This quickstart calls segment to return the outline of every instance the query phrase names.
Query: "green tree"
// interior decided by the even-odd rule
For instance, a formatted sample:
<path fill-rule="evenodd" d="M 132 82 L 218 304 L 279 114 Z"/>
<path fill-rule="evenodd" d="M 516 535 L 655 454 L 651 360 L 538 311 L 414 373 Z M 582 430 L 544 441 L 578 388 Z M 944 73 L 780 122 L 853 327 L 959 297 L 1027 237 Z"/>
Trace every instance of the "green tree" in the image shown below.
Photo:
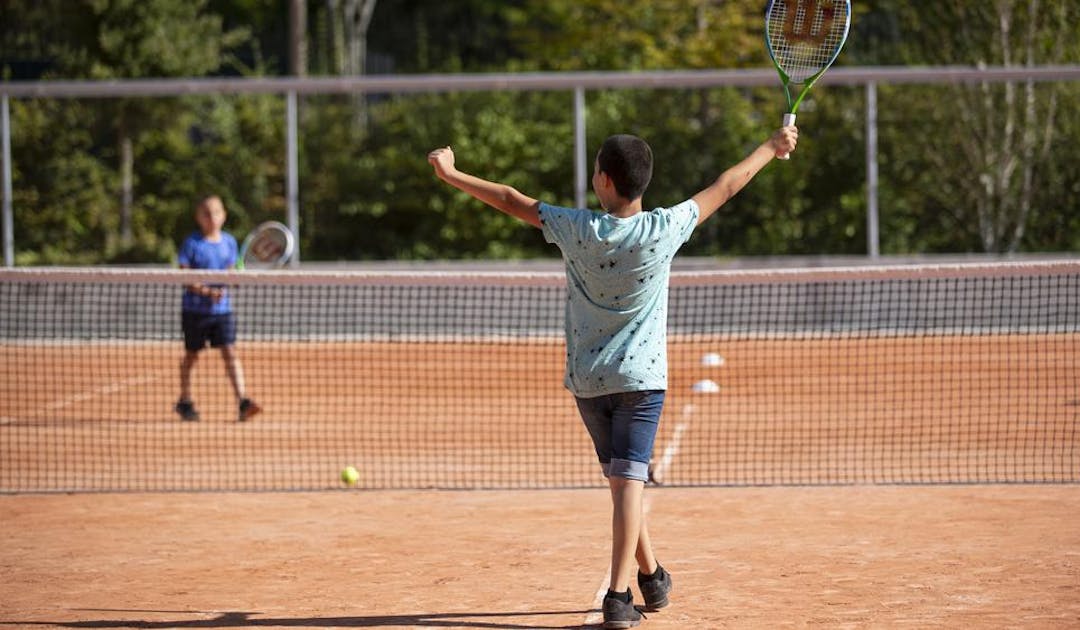
<path fill-rule="evenodd" d="M 704 0 L 528 0 L 522 8 L 509 12 L 523 50 L 545 70 L 635 70 L 689 68 L 733 68 L 760 65 L 766 59 L 762 39 L 762 3 L 748 0 L 725 1 Z"/>
<path fill-rule="evenodd" d="M 17 264 L 97 263 L 101 261 L 104 236 L 115 228 L 115 215 L 101 212 L 104 203 L 112 197 L 113 172 L 96 156 L 98 146 L 94 130 L 86 125 L 93 117 L 92 109 L 80 102 L 44 99 L 29 101 L 12 100 L 11 105 L 14 228 Z"/>
<path fill-rule="evenodd" d="M 1069 173 L 1075 171 L 1061 156 L 1075 153 L 1076 126 L 1067 104 L 1077 98 L 1076 85 L 1026 81 L 994 84 L 984 82 L 944 87 L 912 86 L 887 90 L 881 101 L 893 130 L 885 133 L 884 143 L 894 148 L 884 175 L 900 184 L 891 191 L 912 199 L 902 202 L 918 232 L 928 235 L 923 244 L 937 250 L 977 249 L 988 252 L 1012 252 L 1056 246 L 1042 239 L 1028 239 L 1028 229 L 1046 222 L 1046 214 L 1060 212 L 1070 195 L 1075 208 L 1076 194 L 1068 191 Z M 879 2 L 880 10 L 893 18 L 892 52 L 885 45 L 882 52 L 912 65 L 963 65 L 1016 67 L 1059 64 L 1080 57 L 1080 34 L 1075 25 L 1080 16 L 1076 3 L 1060 0 L 997 0 L 993 2 L 916 6 L 895 2 Z M 935 233 L 957 235 L 951 240 L 934 238 Z M 912 147 L 911 138 L 919 138 L 922 147 Z"/>
<path fill-rule="evenodd" d="M 399 73 L 503 70 L 524 58 L 517 37 L 511 30 L 510 18 L 528 0 L 456 0 L 452 2 L 435 2 L 431 0 L 379 0 L 376 10 L 372 13 L 368 39 L 369 51 L 390 62 L 392 71 Z"/>
<path fill-rule="evenodd" d="M 306 130 L 303 200 L 305 233 L 311 241 L 309 249 L 319 257 L 351 260 L 465 258 L 520 258 L 549 254 L 538 232 L 514 219 L 486 209 L 466 196 L 453 194 L 433 176 L 425 157 L 432 148 L 449 144 L 458 150 L 462 164 L 474 164 L 493 178 L 502 179 L 525 190 L 567 203 L 573 192 L 562 184 L 572 181 L 572 131 L 566 113 L 571 97 L 539 93 L 465 93 L 383 99 L 372 105 L 370 132 L 362 144 L 343 146 L 350 135 L 351 107 L 329 99 L 312 99 L 308 104 L 312 128 Z"/>
<path fill-rule="evenodd" d="M 515 14 L 515 30 L 527 55 L 549 70 L 645 70 L 762 67 L 768 65 L 763 39 L 762 7 L 759 2 L 612 0 L 530 2 Z M 849 175 L 861 168 L 861 149 L 850 144 L 860 100 L 831 98 L 830 90 L 818 88 L 804 108 L 806 129 L 797 159 L 765 170 L 756 181 L 728 204 L 722 216 L 702 226 L 684 251 L 701 255 L 742 255 L 864 251 L 862 180 Z M 594 149 L 609 133 L 632 132 L 652 143 L 657 165 L 655 180 L 646 199 L 647 205 L 670 205 L 710 183 L 720 172 L 741 158 L 779 124 L 784 105 L 778 81 L 775 88 L 747 89 L 606 91 L 589 97 L 590 150 Z M 843 150 L 814 138 L 828 134 Z"/>
<path fill-rule="evenodd" d="M 190 225 L 191 203 L 211 191 L 225 196 L 235 232 L 284 213 L 284 134 L 281 96 L 224 96 L 149 99 L 18 99 L 12 102 L 17 247 L 19 262 L 163 261 Z M 433 178 L 423 155 L 433 147 L 451 143 L 464 164 L 556 203 L 573 203 L 572 96 L 569 92 L 305 96 L 301 119 L 301 233 L 305 260 L 553 256 L 537 232 L 448 191 Z M 1080 120 L 1067 109 L 1080 95 L 1075 83 L 879 86 L 880 185 L 882 250 L 889 253 L 1077 249 L 1080 244 Z M 761 32 L 761 3 L 755 0 L 459 0 L 377 0 L 367 32 L 368 66 L 383 72 L 619 70 L 767 67 Z M 44 0 L 0 4 L 0 73 L 7 77 L 100 78 L 285 74 L 288 57 L 288 12 L 285 0 Z M 800 110 L 801 142 L 793 160 L 767 168 L 688 244 L 687 253 L 706 255 L 864 253 L 863 89 L 820 85 Z M 916 6 L 896 0 L 857 2 L 852 36 L 838 64 L 1037 64 L 1080 59 L 1075 2 L 1060 0 L 997 0 L 977 6 Z M 587 149 L 591 154 L 609 133 L 634 132 L 653 143 L 658 167 L 645 202 L 651 206 L 680 202 L 753 147 L 778 124 L 784 101 L 778 85 L 749 89 L 587 91 Z M 343 18 L 348 5 L 362 18 L 360 0 L 307 1 L 312 73 L 345 72 Z M 357 128 L 356 103 L 366 108 L 366 124 Z"/>
<path fill-rule="evenodd" d="M 250 35 L 245 29 L 223 30 L 221 17 L 206 11 L 207 0 L 176 2 L 169 0 L 82 0 L 77 3 L 65 3 L 58 15 L 68 36 L 53 43 L 57 61 L 55 74 L 62 77 L 96 79 L 202 76 L 218 70 L 230 49 L 246 41 Z M 130 249 L 134 245 L 135 164 L 138 141 L 146 132 L 166 127 L 178 116 L 177 99 L 135 99 L 121 98 L 109 102 L 109 114 L 117 151 L 120 187 L 118 250 Z"/>

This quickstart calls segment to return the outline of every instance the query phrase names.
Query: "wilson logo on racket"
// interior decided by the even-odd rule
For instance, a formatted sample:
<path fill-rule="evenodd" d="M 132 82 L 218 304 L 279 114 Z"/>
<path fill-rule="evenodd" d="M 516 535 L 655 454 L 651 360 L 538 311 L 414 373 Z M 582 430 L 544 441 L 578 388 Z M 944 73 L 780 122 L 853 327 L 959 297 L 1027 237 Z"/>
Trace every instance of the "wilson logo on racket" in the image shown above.
<path fill-rule="evenodd" d="M 291 231 L 284 225 L 275 221 L 268 221 L 259 225 L 247 236 L 239 253 L 238 268 L 243 269 L 269 269 L 278 268 L 286 264 L 292 258 L 295 248 L 295 238 Z"/>
<path fill-rule="evenodd" d="M 252 255 L 261 261 L 271 261 L 280 257 L 285 250 L 284 246 L 278 242 L 265 240 L 252 243 L 250 250 Z"/>
<path fill-rule="evenodd" d="M 836 12 L 830 1 L 827 6 L 819 6 L 819 0 L 800 0 L 798 4 L 798 10 L 789 10 L 784 17 L 783 30 L 784 38 L 790 43 L 803 43 L 815 46 L 820 46 L 824 43 L 831 32 L 835 18 Z M 801 20 L 797 19 L 801 16 Z"/>

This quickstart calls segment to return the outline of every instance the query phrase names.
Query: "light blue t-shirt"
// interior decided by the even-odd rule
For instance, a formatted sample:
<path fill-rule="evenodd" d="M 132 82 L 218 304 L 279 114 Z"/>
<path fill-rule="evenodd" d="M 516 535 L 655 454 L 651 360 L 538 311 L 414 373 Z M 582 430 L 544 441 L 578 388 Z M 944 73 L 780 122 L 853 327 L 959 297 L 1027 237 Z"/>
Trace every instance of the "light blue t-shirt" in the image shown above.
<path fill-rule="evenodd" d="M 222 231 L 220 241 L 208 241 L 201 232 L 196 231 L 186 238 L 179 249 L 178 264 L 192 269 L 225 270 L 235 266 L 238 255 L 238 247 L 235 238 L 230 234 Z M 232 311 L 227 289 L 224 295 L 217 303 L 208 297 L 197 295 L 189 291 L 184 292 L 182 300 L 182 311 L 204 314 L 225 314 Z"/>
<path fill-rule="evenodd" d="M 565 330 L 567 353 L 565 385 L 576 396 L 585 398 L 630 391 L 667 389 L 667 362 L 666 341 L 668 286 L 672 259 L 696 226 L 700 210 L 692 199 L 670 208 L 659 208 L 622 219 L 603 212 L 559 207 L 543 203 L 538 206 L 544 238 L 561 249 L 566 265 L 569 299 L 566 307 Z"/>

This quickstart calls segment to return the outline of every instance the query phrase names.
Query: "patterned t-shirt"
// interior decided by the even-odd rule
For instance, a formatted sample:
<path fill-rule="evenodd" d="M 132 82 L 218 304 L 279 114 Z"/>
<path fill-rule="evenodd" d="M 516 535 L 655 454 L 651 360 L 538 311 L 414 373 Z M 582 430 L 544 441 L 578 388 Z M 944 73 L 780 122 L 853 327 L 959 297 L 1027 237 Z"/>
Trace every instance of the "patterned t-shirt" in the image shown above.
<path fill-rule="evenodd" d="M 576 396 L 586 398 L 621 392 L 667 389 L 666 326 L 669 276 L 672 258 L 690 236 L 697 222 L 700 210 L 692 199 L 678 205 L 642 212 L 628 218 L 618 218 L 603 212 L 559 207 L 541 203 L 538 211 L 546 241 L 560 246 L 565 261 L 568 286 L 565 326 L 567 353 L 565 385 Z"/>

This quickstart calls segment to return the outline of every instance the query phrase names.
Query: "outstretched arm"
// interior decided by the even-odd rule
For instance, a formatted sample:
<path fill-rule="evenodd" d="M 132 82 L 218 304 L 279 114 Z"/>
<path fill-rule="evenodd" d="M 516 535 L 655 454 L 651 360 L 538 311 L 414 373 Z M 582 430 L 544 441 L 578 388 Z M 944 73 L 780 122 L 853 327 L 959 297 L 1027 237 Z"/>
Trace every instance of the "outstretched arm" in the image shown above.
<path fill-rule="evenodd" d="M 490 206 L 519 219 L 535 227 L 541 228 L 537 200 L 525 195 L 508 185 L 492 182 L 462 172 L 456 169 L 454 154 L 450 146 L 433 150 L 428 156 L 428 161 L 433 165 L 436 174 L 440 179 Z"/>
<path fill-rule="evenodd" d="M 765 166 L 775 157 L 794 151 L 797 143 L 798 133 L 796 126 L 788 126 L 778 130 L 766 141 L 740 162 L 720 175 L 712 185 L 692 197 L 699 207 L 699 225 L 707 219 L 736 194 Z"/>

